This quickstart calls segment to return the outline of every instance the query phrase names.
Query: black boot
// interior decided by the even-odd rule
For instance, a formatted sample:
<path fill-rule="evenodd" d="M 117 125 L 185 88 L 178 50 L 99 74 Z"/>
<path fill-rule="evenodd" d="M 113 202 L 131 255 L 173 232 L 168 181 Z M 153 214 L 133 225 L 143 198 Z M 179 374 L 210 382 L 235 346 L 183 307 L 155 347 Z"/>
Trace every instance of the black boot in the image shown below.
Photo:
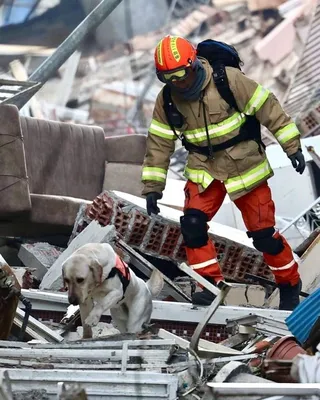
<path fill-rule="evenodd" d="M 216 297 L 212 292 L 205 288 L 203 288 L 203 290 L 192 294 L 192 303 L 195 305 L 199 305 L 206 306 L 211 305 L 211 304 Z M 216 286 L 216 284 L 214 280 L 210 277 L 205 277 L 207 281 Z"/>
<path fill-rule="evenodd" d="M 302 283 L 300 279 L 297 285 L 292 286 L 290 283 L 282 284 L 278 284 L 279 291 L 280 297 L 279 310 L 286 310 L 291 311 L 295 309 L 295 307 L 299 305 L 300 301 L 299 295 L 302 287 Z"/>

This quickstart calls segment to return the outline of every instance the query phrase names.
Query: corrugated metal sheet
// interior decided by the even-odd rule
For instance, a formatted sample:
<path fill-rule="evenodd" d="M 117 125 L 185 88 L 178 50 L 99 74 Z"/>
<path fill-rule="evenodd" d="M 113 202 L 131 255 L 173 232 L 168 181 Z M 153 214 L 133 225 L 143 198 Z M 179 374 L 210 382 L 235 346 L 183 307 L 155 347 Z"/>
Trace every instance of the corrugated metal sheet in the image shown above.
<path fill-rule="evenodd" d="M 313 326 L 317 320 L 320 315 L 320 288 L 315 290 L 312 294 L 299 304 L 299 305 L 285 321 L 288 328 L 300 343 L 304 343 L 307 339 Z"/>
<path fill-rule="evenodd" d="M 314 104 L 320 100 L 320 83 L 319 74 L 320 52 L 320 0 L 317 0 L 315 6 L 307 38 L 296 73 L 285 97 L 284 106 L 285 109 L 291 116 L 296 117 L 303 113 L 313 104 Z"/>

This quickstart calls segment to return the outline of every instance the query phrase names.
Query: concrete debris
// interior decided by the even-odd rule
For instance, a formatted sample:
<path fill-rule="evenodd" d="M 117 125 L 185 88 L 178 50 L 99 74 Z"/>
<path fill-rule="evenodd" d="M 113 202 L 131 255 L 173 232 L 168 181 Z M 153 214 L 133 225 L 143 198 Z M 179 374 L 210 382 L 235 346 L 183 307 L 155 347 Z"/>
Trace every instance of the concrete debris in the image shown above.
<path fill-rule="evenodd" d="M 32 390 L 25 392 L 15 392 L 13 395 L 13 400 L 50 400 L 50 398 L 47 393 L 46 390 L 42 389 L 44 390 Z"/>
<path fill-rule="evenodd" d="M 248 2 L 248 7 L 250 11 L 256 11 L 268 9 L 275 9 L 281 5 L 282 4 L 286 2 L 286 0 L 247 0 Z"/>
<path fill-rule="evenodd" d="M 256 285 L 248 285 L 237 283 L 233 283 L 230 291 L 224 302 L 227 305 L 237 304 L 243 306 L 263 307 L 266 297 L 267 297 L 265 289 L 263 287 Z"/>
<path fill-rule="evenodd" d="M 209 37 L 224 41 L 236 46 L 244 63 L 244 70 L 249 76 L 273 90 L 280 99 L 284 97 L 291 78 L 295 72 L 298 59 L 305 40 L 300 38 L 303 28 L 309 23 L 312 13 L 312 7 L 296 0 L 216 0 L 211 2 L 184 1 L 175 3 L 173 11 L 174 18 L 169 16 L 168 24 L 160 29 L 131 37 L 123 44 L 115 43 L 114 48 L 94 52 L 76 53 L 60 70 L 61 78 L 56 77 L 48 81 L 37 97 L 42 108 L 41 113 L 49 119 L 86 124 L 97 124 L 103 127 L 107 135 L 127 134 L 133 132 L 144 133 L 152 115 L 153 104 L 162 84 L 155 80 L 150 84 L 146 96 L 144 88 L 149 76 L 153 71 L 153 52 L 157 43 L 163 35 L 169 33 L 189 37 L 196 43 Z M 283 61 L 286 79 L 279 84 L 278 77 L 273 76 L 274 70 Z M 142 96 L 144 99 L 136 118 L 133 122 L 127 117 Z M 286 58 L 297 56 L 294 64 L 286 63 Z M 52 96 L 58 86 L 62 89 L 57 96 Z M 296 15 L 293 22 L 292 14 Z M 280 34 L 281 40 L 276 40 Z M 63 84 L 68 75 L 69 79 Z M 266 143 L 271 144 L 267 138 Z"/>
<path fill-rule="evenodd" d="M 180 230 L 180 223 L 159 216 L 150 219 L 145 210 L 109 191 L 105 191 L 94 199 L 91 205 L 86 208 L 86 215 L 92 220 L 98 222 L 98 226 L 103 226 L 114 225 L 118 233 L 125 243 L 145 254 L 154 255 L 158 257 L 178 263 L 184 262 L 186 259 L 183 240 Z M 215 242 L 221 267 L 225 277 L 241 282 L 246 282 L 245 274 L 249 272 L 272 279 L 272 275 L 270 271 L 266 266 L 260 253 L 253 248 L 249 248 L 224 237 L 218 236 L 209 232 L 209 235 Z M 75 226 L 74 230 L 74 234 L 85 232 L 86 224 Z M 53 270 L 51 269 L 48 274 Z"/>
<path fill-rule="evenodd" d="M 287 18 L 283 21 L 267 35 L 255 46 L 255 50 L 259 58 L 264 61 L 269 61 L 273 65 L 277 65 L 284 59 L 288 56 L 291 55 L 295 45 L 295 37 L 296 33 L 294 25 L 294 18 Z"/>
<path fill-rule="evenodd" d="M 58 395 L 59 399 L 87 400 L 94 393 L 100 393 L 101 398 L 111 396 L 111 387 L 124 397 L 128 393 L 141 393 L 140 379 L 143 383 L 146 396 L 152 380 L 152 398 L 159 398 L 159 390 L 168 394 L 166 398 L 170 400 L 176 399 L 178 393 L 187 399 L 190 393 L 198 398 L 209 399 L 217 384 L 237 384 L 254 383 L 264 385 L 274 382 L 289 382 L 290 374 L 283 375 L 283 367 L 287 371 L 292 367 L 294 355 L 306 353 L 294 338 L 288 334 L 284 318 L 279 311 L 274 310 L 274 318 L 261 308 L 251 308 L 249 314 L 236 318 L 227 318 L 232 316 L 232 307 L 218 305 L 217 313 L 222 314 L 230 337 L 221 343 L 216 343 L 203 337 L 195 339 L 197 332 L 201 333 L 209 322 L 208 317 L 209 309 L 203 313 L 198 325 L 192 335 L 175 334 L 164 328 L 142 335 L 119 334 L 112 324 L 101 322 L 94 330 L 94 339 L 86 340 L 81 339 L 82 333 L 79 325 L 73 332 L 65 332 L 61 338 L 58 332 L 63 332 L 63 325 L 54 332 L 30 316 L 27 327 L 37 333 L 34 342 L 0 341 L 0 367 L 7 372 L 14 399 L 25 398 L 45 399 Z M 44 291 L 43 299 L 51 297 L 58 303 L 60 296 L 66 298 L 66 294 L 56 294 Z M 168 303 L 172 314 L 174 305 L 181 309 L 178 320 L 183 321 L 182 311 L 183 303 L 161 302 Z M 34 299 L 42 297 L 36 291 L 24 290 L 24 295 L 33 294 Z M 72 317 L 76 308 L 70 306 L 65 323 Z M 115 235 L 113 226 L 108 225 L 110 236 L 112 241 Z M 131 374 L 135 374 L 135 386 L 130 386 Z M 41 391 L 38 386 L 40 380 L 45 383 L 45 390 Z M 74 380 L 75 375 L 77 386 L 70 385 Z M 28 390 L 23 382 L 28 379 Z M 199 314 L 200 310 L 194 309 L 195 313 Z M 169 316 L 165 310 L 165 319 Z M 22 315 L 18 308 L 18 315 Z"/>
<path fill-rule="evenodd" d="M 301 292 L 302 302 L 293 312 L 274 309 L 278 304 L 278 292 L 271 272 L 244 232 L 215 223 L 209 225 L 209 236 L 215 243 L 221 268 L 226 279 L 215 287 L 188 266 L 179 221 L 182 209 L 177 199 L 162 198 L 160 215 L 150 218 L 146 212 L 144 199 L 124 193 L 105 190 L 81 204 L 70 235 L 77 204 L 67 230 L 61 229 L 61 236 L 32 232 L 33 244 L 11 231 L 5 238 L 0 238 L 0 253 L 11 258 L 9 264 L 0 255 L 0 400 L 80 400 L 112 398 L 167 399 L 210 399 L 221 395 L 229 400 L 242 399 L 249 395 L 254 399 L 278 395 L 319 395 L 319 388 L 307 387 L 300 384 L 320 382 L 320 366 L 319 263 L 320 235 L 316 231 L 297 251 L 301 257 L 300 272 L 306 293 Z M 153 51 L 158 40 L 167 32 L 188 37 L 194 44 L 211 37 L 235 46 L 244 62 L 243 72 L 271 90 L 282 101 L 291 86 L 295 71 L 301 71 L 300 53 L 308 39 L 307 31 L 313 9 L 299 0 L 217 0 L 209 2 L 182 0 L 173 3 L 174 9 L 165 26 L 147 34 L 132 36 L 128 22 L 128 40 L 123 44 L 115 43 L 111 49 L 78 50 L 20 113 L 40 118 L 103 127 L 106 136 L 146 133 L 157 95 L 162 86 L 156 79 L 153 68 Z M 82 339 L 83 329 L 79 320 L 79 307 L 69 305 L 62 281 L 61 265 L 76 249 L 89 242 L 100 243 L 108 242 L 119 251 L 138 275 L 146 280 L 156 267 L 164 273 L 165 289 L 153 302 L 151 325 L 138 334 L 122 334 L 114 327 L 110 311 L 106 310 L 97 326 L 93 327 L 93 339 Z M 13 76 L 22 81 L 32 74 L 33 56 L 30 52 L 28 62 L 10 59 L 10 69 Z M 193 306 L 190 296 L 202 286 L 216 295 L 215 299 L 209 307 Z M 300 123 L 305 132 L 315 132 L 320 120 L 320 110 L 317 102 Z M 177 151 L 171 161 L 169 174 L 180 175 L 174 170 L 186 155 L 177 143 Z M 275 141 L 263 130 L 263 138 L 266 146 Z M 67 220 L 69 216 L 61 213 L 60 225 Z M 32 202 L 46 193 L 35 192 Z M 312 23 L 317 22 L 320 1 Z M 46 186 L 41 182 L 31 182 L 35 186 Z M 298 73 L 303 83 L 306 75 Z"/>
<path fill-rule="evenodd" d="M 81 386 L 77 384 L 71 385 L 67 388 L 64 383 L 61 386 L 61 391 L 59 394 L 59 400 L 88 400 L 85 389 L 80 387 Z"/>
<path fill-rule="evenodd" d="M 101 337 L 106 337 L 121 333 L 111 324 L 109 324 L 101 322 L 98 325 L 92 328 L 94 338 Z M 83 330 L 82 326 L 78 326 L 80 327 L 77 327 L 76 332 L 68 332 L 64 335 L 64 339 L 70 341 L 76 341 L 82 339 L 83 335 Z"/>
<path fill-rule="evenodd" d="M 54 246 L 47 243 L 39 242 L 40 243 L 29 244 L 29 243 L 21 245 L 18 255 L 19 258 L 27 268 L 32 268 L 35 276 L 40 280 L 41 280 L 60 255 L 64 249 Z"/>
<path fill-rule="evenodd" d="M 13 400 L 12 393 L 11 382 L 10 384 L 9 376 L 7 371 L 0 371 L 0 399 L 3 400 Z"/>
<path fill-rule="evenodd" d="M 35 269 L 31 269 L 23 267 L 12 267 L 12 269 L 22 289 L 35 289 L 39 288 L 40 280 L 34 275 Z"/>

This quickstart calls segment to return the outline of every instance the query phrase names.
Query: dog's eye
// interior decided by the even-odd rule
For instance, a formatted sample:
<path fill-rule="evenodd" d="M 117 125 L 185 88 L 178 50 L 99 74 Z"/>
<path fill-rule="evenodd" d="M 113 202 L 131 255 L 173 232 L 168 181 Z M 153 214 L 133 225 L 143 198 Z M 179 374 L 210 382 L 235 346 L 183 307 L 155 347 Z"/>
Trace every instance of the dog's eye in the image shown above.
<path fill-rule="evenodd" d="M 77 278 L 77 283 L 83 283 L 84 282 L 84 278 Z"/>

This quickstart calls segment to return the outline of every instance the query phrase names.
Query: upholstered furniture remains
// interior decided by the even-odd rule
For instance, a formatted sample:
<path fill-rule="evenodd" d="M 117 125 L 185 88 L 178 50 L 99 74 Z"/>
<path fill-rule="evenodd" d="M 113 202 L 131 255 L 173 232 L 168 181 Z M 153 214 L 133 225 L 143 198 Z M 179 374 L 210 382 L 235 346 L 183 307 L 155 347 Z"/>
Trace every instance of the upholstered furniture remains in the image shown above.
<path fill-rule="evenodd" d="M 106 137 L 102 128 L 95 126 L 88 126 L 44 120 L 20 116 L 17 108 L 12 105 L 0 105 L 0 236 L 42 237 L 56 235 L 70 235 L 80 205 L 90 202 L 105 189 L 121 190 L 132 194 L 139 195 L 141 168 L 145 152 L 146 140 L 144 135 L 131 135 Z"/>

